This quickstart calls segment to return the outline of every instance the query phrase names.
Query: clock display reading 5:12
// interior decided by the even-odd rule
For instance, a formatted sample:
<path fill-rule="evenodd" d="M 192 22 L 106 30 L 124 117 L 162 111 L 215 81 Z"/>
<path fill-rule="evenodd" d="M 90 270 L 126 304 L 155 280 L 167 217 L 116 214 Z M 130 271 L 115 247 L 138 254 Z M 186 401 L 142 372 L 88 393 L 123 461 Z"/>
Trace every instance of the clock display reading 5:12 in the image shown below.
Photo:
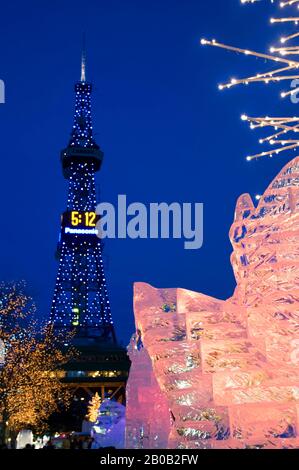
<path fill-rule="evenodd" d="M 83 224 L 87 227 L 96 227 L 97 217 L 95 212 L 84 212 L 72 211 L 71 214 L 71 225 L 75 227 Z"/>

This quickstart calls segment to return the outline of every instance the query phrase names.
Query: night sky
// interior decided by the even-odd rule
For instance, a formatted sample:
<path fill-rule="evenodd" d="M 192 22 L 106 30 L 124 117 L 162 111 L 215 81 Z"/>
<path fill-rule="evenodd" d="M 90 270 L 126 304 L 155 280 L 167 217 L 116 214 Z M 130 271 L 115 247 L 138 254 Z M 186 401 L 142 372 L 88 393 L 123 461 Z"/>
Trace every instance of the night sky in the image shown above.
<path fill-rule="evenodd" d="M 60 214 L 66 209 L 67 187 L 60 167 L 60 150 L 67 145 L 72 124 L 74 105 L 74 82 L 79 79 L 82 31 L 87 35 L 87 78 L 94 83 L 93 102 L 93 122 L 97 140 L 105 154 L 103 166 L 96 180 L 103 201 L 116 203 L 118 194 L 126 194 L 129 202 L 204 202 L 204 246 L 198 251 L 185 251 L 182 240 L 110 240 L 105 243 L 105 262 L 113 316 L 118 336 L 126 345 L 134 328 L 132 289 L 134 281 L 145 281 L 157 287 L 181 287 L 226 299 L 232 294 L 235 283 L 229 259 L 231 248 L 228 236 L 237 197 L 242 193 L 261 194 L 275 175 L 290 158 L 290 154 L 248 163 L 245 155 L 261 152 L 258 140 L 263 134 L 249 129 L 240 119 L 242 112 L 252 116 L 296 114 L 295 104 L 279 99 L 281 85 L 266 86 L 260 84 L 219 92 L 216 85 L 233 77 L 240 77 L 271 69 L 272 63 L 198 45 L 202 37 L 265 52 L 289 26 L 269 25 L 269 17 L 277 10 L 266 1 L 244 7 L 238 0 L 78 0 L 18 1 L 1 3 L 0 76 L 6 83 L 6 104 L 0 105 L 1 165 L 1 280 L 25 279 L 43 317 L 48 317 L 58 264 L 54 256 L 60 228 Z"/>

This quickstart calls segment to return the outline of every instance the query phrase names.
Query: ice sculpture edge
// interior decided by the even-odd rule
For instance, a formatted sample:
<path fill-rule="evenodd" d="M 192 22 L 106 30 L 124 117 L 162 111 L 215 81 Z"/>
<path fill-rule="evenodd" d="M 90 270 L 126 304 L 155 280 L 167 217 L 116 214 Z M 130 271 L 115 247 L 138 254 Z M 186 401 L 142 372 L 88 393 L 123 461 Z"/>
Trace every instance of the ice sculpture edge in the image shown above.
<path fill-rule="evenodd" d="M 132 366 L 127 389 L 127 422 L 126 439 L 127 447 L 164 448 L 299 448 L 299 321 L 299 156 L 284 167 L 265 192 L 256 208 L 249 194 L 241 195 L 237 202 L 234 220 L 229 234 L 233 249 L 231 261 L 237 284 L 233 296 L 225 301 L 183 289 L 157 289 L 145 283 L 136 283 L 134 287 L 134 305 L 136 333 L 132 338 L 129 349 Z"/>

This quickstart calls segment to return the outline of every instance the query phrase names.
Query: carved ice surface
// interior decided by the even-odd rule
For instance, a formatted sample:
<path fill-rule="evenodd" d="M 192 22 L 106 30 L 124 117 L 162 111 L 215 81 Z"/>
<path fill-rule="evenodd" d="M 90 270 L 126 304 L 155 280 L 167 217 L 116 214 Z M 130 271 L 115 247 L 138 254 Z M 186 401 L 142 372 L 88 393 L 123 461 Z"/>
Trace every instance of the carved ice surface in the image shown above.
<path fill-rule="evenodd" d="M 282 448 L 299 447 L 299 214 L 299 156 L 284 168 L 264 194 L 256 209 L 249 194 L 242 195 L 237 202 L 234 222 L 229 233 L 233 249 L 231 260 L 237 284 L 233 297 L 225 301 L 182 289 L 156 289 L 144 283 L 135 283 L 134 304 L 137 333 L 132 339 L 129 349 L 132 366 L 127 389 L 127 418 L 126 445 L 130 448 L 243 448 L 247 447 Z"/>
<path fill-rule="evenodd" d="M 106 447 L 114 447 L 118 449 L 124 448 L 125 424 L 125 408 L 122 404 L 110 399 L 105 399 L 101 404 L 96 423 L 92 426 L 91 435 L 94 440 L 91 448 L 96 449 Z"/>

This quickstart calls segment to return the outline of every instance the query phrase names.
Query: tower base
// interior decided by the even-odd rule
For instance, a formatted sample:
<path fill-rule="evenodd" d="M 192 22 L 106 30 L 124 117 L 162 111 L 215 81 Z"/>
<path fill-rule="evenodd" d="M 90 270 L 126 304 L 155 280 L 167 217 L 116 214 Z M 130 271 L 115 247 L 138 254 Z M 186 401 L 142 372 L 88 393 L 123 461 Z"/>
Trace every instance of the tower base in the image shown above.
<path fill-rule="evenodd" d="M 49 423 L 51 431 L 56 432 L 69 432 L 73 431 L 80 432 L 88 410 L 88 405 L 96 391 L 102 399 L 108 398 L 125 405 L 126 399 L 125 390 L 131 363 L 126 350 L 123 346 L 99 341 L 94 338 L 86 337 L 79 337 L 74 339 L 74 345 L 79 354 L 72 360 L 64 366 L 63 370 L 59 370 L 58 374 L 62 382 L 66 384 L 73 396 L 70 408 L 54 414 L 51 418 Z"/>

